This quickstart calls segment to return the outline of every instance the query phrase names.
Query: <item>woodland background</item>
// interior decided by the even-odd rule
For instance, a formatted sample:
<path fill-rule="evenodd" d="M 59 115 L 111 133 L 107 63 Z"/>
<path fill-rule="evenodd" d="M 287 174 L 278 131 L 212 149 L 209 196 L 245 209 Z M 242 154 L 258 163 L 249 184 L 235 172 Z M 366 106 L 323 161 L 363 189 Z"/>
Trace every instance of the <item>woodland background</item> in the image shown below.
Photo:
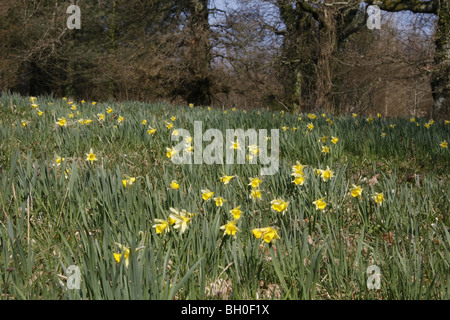
<path fill-rule="evenodd" d="M 450 63 L 449 27 L 450 26 L 449 0 L 345 1 L 235 0 L 230 2 L 201 0 L 91 0 L 72 1 L 38 0 L 1 0 L 0 5 L 0 90 L 34 96 L 50 94 L 88 100 L 103 101 L 112 100 L 165 101 L 177 104 L 189 103 L 227 108 L 261 108 L 306 112 L 319 110 L 341 114 L 353 112 L 372 115 L 380 113 L 387 117 L 408 116 L 432 117 L 438 120 L 447 119 L 449 110 Z M 81 30 L 68 30 L 66 8 L 73 3 L 81 8 Z M 381 29 L 369 29 L 366 24 L 368 17 L 367 6 L 378 4 L 382 10 Z"/>

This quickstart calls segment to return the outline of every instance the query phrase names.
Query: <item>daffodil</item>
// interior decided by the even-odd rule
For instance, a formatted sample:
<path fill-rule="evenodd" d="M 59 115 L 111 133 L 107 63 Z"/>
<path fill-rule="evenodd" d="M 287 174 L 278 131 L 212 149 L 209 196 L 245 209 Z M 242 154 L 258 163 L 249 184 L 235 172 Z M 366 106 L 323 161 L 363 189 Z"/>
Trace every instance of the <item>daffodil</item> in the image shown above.
<path fill-rule="evenodd" d="M 329 147 L 325 146 L 322 146 L 322 148 L 321 152 L 326 154 L 329 153 L 330 150 Z"/>
<path fill-rule="evenodd" d="M 250 180 L 250 181 L 249 185 L 253 188 L 257 188 L 262 181 L 263 180 L 261 180 L 257 177 L 253 178 L 249 178 Z"/>
<path fill-rule="evenodd" d="M 33 107 L 31 108 L 37 109 L 38 108 L 38 104 L 34 104 L 34 102 L 31 106 Z"/>
<path fill-rule="evenodd" d="M 411 119 L 410 117 L 410 122 L 415 122 L 416 120 L 413 116 Z"/>
<path fill-rule="evenodd" d="M 292 167 L 293 175 L 297 174 L 302 175 L 304 175 L 303 168 L 304 170 L 305 166 L 301 164 L 299 163 L 301 162 L 296 161 L 296 165 L 295 165 Z"/>
<path fill-rule="evenodd" d="M 171 189 L 175 189 L 175 190 L 179 189 L 179 185 L 176 180 L 172 180 L 171 184 L 170 182 L 170 187 Z"/>
<path fill-rule="evenodd" d="M 105 116 L 102 112 L 101 114 L 97 114 L 99 121 L 104 121 Z"/>
<path fill-rule="evenodd" d="M 333 176 L 334 178 L 334 173 L 329 167 L 328 165 L 326 169 L 327 170 L 321 170 L 321 174 L 323 181 L 327 181 L 331 179 Z"/>
<path fill-rule="evenodd" d="M 58 120 L 57 124 L 62 127 L 66 126 L 67 122 L 65 118 L 64 117 L 62 118 L 58 118 Z"/>
<path fill-rule="evenodd" d="M 386 137 L 386 133 L 382 132 L 381 135 L 382 138 L 385 138 Z"/>
<path fill-rule="evenodd" d="M 263 238 L 263 239 L 266 243 L 270 243 L 270 242 L 275 240 L 276 239 L 280 239 L 279 235 L 277 233 L 276 229 L 275 229 L 271 227 L 267 227 L 263 228 L 257 228 L 252 230 L 254 236 L 258 239 Z"/>
<path fill-rule="evenodd" d="M 127 178 L 122 180 L 123 187 L 127 187 L 127 186 L 129 187 L 135 182 L 136 178 L 132 177 L 125 177 Z"/>
<path fill-rule="evenodd" d="M 252 189 L 250 193 L 250 196 L 256 201 L 257 199 L 261 199 L 261 191 L 257 189 Z"/>
<path fill-rule="evenodd" d="M 240 209 L 241 206 L 238 206 L 234 208 L 229 211 L 233 216 L 234 219 L 239 219 L 242 213 L 242 211 Z"/>
<path fill-rule="evenodd" d="M 153 135 L 156 131 L 156 129 L 149 127 L 149 129 L 147 131 L 149 135 Z"/>
<path fill-rule="evenodd" d="M 307 126 L 307 127 L 310 131 L 313 130 L 314 126 L 312 123 L 309 123 Z"/>
<path fill-rule="evenodd" d="M 123 253 L 113 253 L 114 258 L 116 262 L 116 263 L 120 263 L 121 259 L 123 258 L 125 262 L 125 266 L 128 267 L 129 265 L 129 261 L 130 249 L 118 243 L 115 244 L 120 247 Z M 143 246 L 136 248 L 135 251 L 138 251 L 144 248 L 144 246 Z"/>
<path fill-rule="evenodd" d="M 179 131 L 175 129 L 175 130 L 172 131 L 172 135 L 174 136 L 178 136 L 179 135 Z"/>
<path fill-rule="evenodd" d="M 258 155 L 259 151 L 259 147 L 255 144 L 248 146 L 249 152 L 253 155 Z"/>
<path fill-rule="evenodd" d="M 189 222 L 193 219 L 192 218 L 193 214 L 189 214 L 184 208 L 181 212 L 179 211 L 175 208 L 170 208 L 168 209 L 172 212 L 169 216 L 169 222 L 174 225 L 174 229 L 179 229 L 180 234 L 183 234 L 188 227 Z"/>
<path fill-rule="evenodd" d="M 189 146 L 191 147 L 187 147 L 185 150 L 186 154 L 187 152 L 188 154 L 193 152 L 194 150 L 194 146 Z"/>
<path fill-rule="evenodd" d="M 440 146 L 443 148 L 448 148 L 448 144 L 444 139 L 444 141 L 440 143 Z"/>
<path fill-rule="evenodd" d="M 361 197 L 362 193 L 362 189 L 361 187 L 354 184 L 353 183 L 351 190 L 350 188 L 351 196 L 354 197 Z"/>
<path fill-rule="evenodd" d="M 38 109 L 37 112 L 38 115 L 41 116 L 42 116 L 44 112 Z"/>
<path fill-rule="evenodd" d="M 108 114 L 112 113 L 113 111 L 114 110 L 110 107 L 108 107 L 106 111 Z"/>
<path fill-rule="evenodd" d="M 295 180 L 291 181 L 297 185 L 303 185 L 306 179 L 306 177 L 305 176 L 301 174 L 293 173 L 294 177 L 294 179 Z"/>
<path fill-rule="evenodd" d="M 94 153 L 92 148 L 91 147 L 89 153 L 85 154 L 87 155 L 86 161 L 90 161 L 92 163 L 95 161 L 97 161 L 96 155 Z"/>
<path fill-rule="evenodd" d="M 210 189 L 205 189 L 201 190 L 202 194 L 202 198 L 204 201 L 208 201 L 214 194 L 214 192 L 209 190 Z"/>
<path fill-rule="evenodd" d="M 124 120 L 124 117 L 123 116 L 119 116 L 117 121 L 120 125 Z"/>
<path fill-rule="evenodd" d="M 332 140 L 330 141 L 334 144 L 338 144 L 337 143 L 339 139 L 339 138 L 332 136 Z"/>
<path fill-rule="evenodd" d="M 61 156 L 56 156 L 56 165 L 59 166 L 65 161 L 65 158 L 59 157 Z"/>
<path fill-rule="evenodd" d="M 147 124 L 147 120 L 145 119 L 143 120 L 142 121 L 142 125 L 146 125 Z"/>
<path fill-rule="evenodd" d="M 236 140 L 234 143 L 233 141 L 230 147 L 230 149 L 240 150 L 240 146 L 238 142 Z"/>
<path fill-rule="evenodd" d="M 352 114 L 353 118 L 356 118 L 358 116 L 356 115 L 358 114 L 354 113 Z"/>
<path fill-rule="evenodd" d="M 169 222 L 165 220 L 161 219 L 155 219 L 154 221 L 158 223 L 152 226 L 155 230 L 157 234 L 161 234 L 163 232 L 169 232 Z"/>
<path fill-rule="evenodd" d="M 313 201 L 313 203 L 316 207 L 316 210 L 322 210 L 322 212 L 325 208 L 327 204 L 324 201 L 325 198 L 321 198 L 315 201 Z"/>
<path fill-rule="evenodd" d="M 379 204 L 383 204 L 382 203 L 384 199 L 383 193 L 375 193 L 375 195 L 373 197 L 374 201 Z"/>
<path fill-rule="evenodd" d="M 166 128 L 169 130 L 173 127 L 173 123 L 169 122 L 166 123 Z"/>
<path fill-rule="evenodd" d="M 220 176 L 220 181 L 225 185 L 226 185 L 236 176 L 228 176 L 224 174 L 221 178 Z"/>
<path fill-rule="evenodd" d="M 171 148 L 166 148 L 166 155 L 168 158 L 172 158 L 177 152 L 175 148 L 173 147 Z"/>
<path fill-rule="evenodd" d="M 377 117 L 380 118 L 383 116 L 379 113 L 377 113 Z"/>
<path fill-rule="evenodd" d="M 170 118 L 173 123 L 176 119 L 176 116 L 173 116 Z"/>
<path fill-rule="evenodd" d="M 121 261 L 122 257 L 125 259 L 125 266 L 128 267 L 129 263 L 129 254 L 130 252 L 128 248 L 125 248 L 124 253 L 120 254 L 121 253 L 113 253 L 114 258 L 117 264 L 118 263 Z"/>
<path fill-rule="evenodd" d="M 85 125 L 87 125 L 91 123 L 92 123 L 93 120 L 89 119 L 85 119 L 84 122 Z"/>
<path fill-rule="evenodd" d="M 278 212 L 282 212 L 284 213 L 287 209 L 289 202 L 287 202 L 283 200 L 278 198 L 271 201 L 272 207 L 272 209 Z"/>
<path fill-rule="evenodd" d="M 216 197 L 212 200 L 214 200 L 216 204 L 216 206 L 221 207 L 222 207 L 224 202 L 226 202 L 226 200 L 224 198 L 220 197 Z"/>
<path fill-rule="evenodd" d="M 71 173 L 71 172 L 67 167 L 64 173 L 65 175 L 66 180 L 68 178 Z"/>
<path fill-rule="evenodd" d="M 193 108 L 194 106 L 193 102 L 192 104 L 191 102 L 189 105 L 190 108 Z"/>
<path fill-rule="evenodd" d="M 235 237 L 238 230 L 238 229 L 236 226 L 238 219 L 236 219 L 232 221 L 227 221 L 227 223 L 226 224 L 221 226 L 220 228 L 221 230 L 225 230 L 224 233 L 224 235 L 231 235 Z"/>

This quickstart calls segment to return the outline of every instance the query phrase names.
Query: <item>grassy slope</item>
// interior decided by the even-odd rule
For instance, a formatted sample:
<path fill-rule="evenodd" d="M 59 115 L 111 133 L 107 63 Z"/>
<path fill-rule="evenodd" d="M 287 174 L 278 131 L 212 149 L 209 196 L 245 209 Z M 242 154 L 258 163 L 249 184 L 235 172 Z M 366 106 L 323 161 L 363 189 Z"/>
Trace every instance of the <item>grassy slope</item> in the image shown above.
<path fill-rule="evenodd" d="M 295 115 L 253 110 L 246 113 L 194 107 L 136 103 L 76 103 L 77 109 L 72 111 L 67 101 L 40 96 L 36 102 L 44 113 L 39 117 L 28 98 L 2 94 L 0 101 L 0 289 L 2 299 L 166 299 L 199 299 L 214 298 L 252 299 L 272 296 L 283 299 L 446 299 L 450 297 L 449 269 L 450 257 L 448 164 L 450 153 L 439 145 L 443 140 L 449 141 L 449 126 L 438 122 L 425 129 L 425 119 L 373 119 L 316 115 L 316 119 Z M 280 129 L 280 170 L 275 176 L 265 176 L 260 186 L 263 198 L 255 202 L 249 198 L 249 178 L 258 175 L 260 165 L 175 165 L 165 156 L 166 148 L 174 145 L 170 135 L 175 128 L 191 129 L 195 120 L 203 121 L 203 129 L 216 128 L 224 132 L 229 128 Z M 184 235 L 172 228 L 167 235 L 155 234 L 154 219 L 168 217 L 170 207 L 197 213 Z M 232 219 L 229 209 L 241 204 L 242 213 L 236 237 L 224 236 L 219 227 Z M 70 265 L 78 265 L 82 275 L 81 290 L 66 290 L 65 270 Z M 253 236 L 252 229 L 267 226 L 276 227 L 281 238 L 270 245 Z M 131 254 L 129 267 L 114 261 L 113 252 L 121 252 L 116 242 L 132 248 L 146 246 L 143 250 Z M 382 277 L 380 290 L 367 290 L 367 266 L 379 265 Z M 291 168 L 297 161 L 305 165 L 306 182 L 303 186 L 292 183 Z M 216 207 L 213 200 L 203 201 L 200 190 L 207 188 L 226 199 L 224 207 Z M 269 202 L 278 197 L 290 202 L 285 214 L 272 211 Z M 328 167 L 334 171 L 335 177 L 325 183 L 312 169 Z M 364 188 L 361 199 L 351 197 L 348 192 L 354 182 Z M 327 204 L 326 211 L 316 210 L 312 202 L 324 196 Z M 91 165 L 84 160 L 91 147 L 99 160 Z M 129 189 L 121 185 L 125 175 L 138 178 Z M 238 176 L 227 185 L 222 184 L 219 179 L 222 173 Z M 376 192 L 383 192 L 385 200 L 381 206 L 374 203 L 372 197 Z M 180 183 L 180 190 L 170 190 L 169 185 L 173 179 Z M 67 126 L 62 128 L 55 124 L 60 117 L 67 118 Z M 165 123 L 176 115 L 173 128 L 168 130 Z M 60 167 L 55 165 L 56 155 L 66 158 Z M 103 112 L 107 120 L 101 123 L 94 117 Z M 80 118 L 94 121 L 85 126 L 77 122 Z M 322 144 L 330 147 L 330 154 L 321 153 Z M 158 129 L 152 136 L 147 133 L 148 126 Z M 337 144 L 330 143 L 331 135 L 340 138 Z M 310 121 L 316 127 L 311 131 L 305 128 Z M 110 115 L 105 112 L 109 105 L 114 110 Z M 116 121 L 121 114 L 124 118 L 123 124 Z M 368 184 L 375 175 L 378 183 Z M 325 143 L 318 141 L 324 136 L 329 137 Z M 31 121 L 25 128 L 22 120 Z"/>

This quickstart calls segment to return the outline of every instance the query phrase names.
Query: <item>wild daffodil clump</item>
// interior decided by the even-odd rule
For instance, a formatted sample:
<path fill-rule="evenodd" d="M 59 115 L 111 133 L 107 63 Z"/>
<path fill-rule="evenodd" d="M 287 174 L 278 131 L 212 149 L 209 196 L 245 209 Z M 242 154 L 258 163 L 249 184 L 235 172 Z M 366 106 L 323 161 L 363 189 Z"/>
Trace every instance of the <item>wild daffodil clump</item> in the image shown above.
<path fill-rule="evenodd" d="M 450 288 L 448 260 L 450 256 L 449 153 L 449 120 L 414 117 L 391 119 L 377 113 L 364 115 L 361 111 L 337 117 L 326 111 L 304 114 L 266 110 L 217 109 L 211 106 L 154 104 L 79 100 L 74 98 L 24 97 L 12 94 L 2 94 L 0 102 L 0 299 L 171 299 L 450 299 Z M 197 144 L 207 151 L 208 143 L 194 135 L 193 121 L 202 121 L 203 129 L 217 128 L 226 136 L 226 129 L 279 129 L 279 165 L 275 175 L 262 175 L 260 169 L 268 165 L 260 161 L 261 154 L 272 154 L 272 136 L 247 144 L 234 138 L 223 142 L 223 153 L 245 153 L 246 163 L 176 164 L 176 145 L 181 143 L 186 153 L 194 157 Z M 380 289 L 372 290 L 367 287 L 369 266 L 377 266 L 381 274 Z M 70 271 L 75 265 L 79 269 L 80 287 L 76 290 L 69 289 Z M 220 282 L 222 290 L 211 290 Z"/>

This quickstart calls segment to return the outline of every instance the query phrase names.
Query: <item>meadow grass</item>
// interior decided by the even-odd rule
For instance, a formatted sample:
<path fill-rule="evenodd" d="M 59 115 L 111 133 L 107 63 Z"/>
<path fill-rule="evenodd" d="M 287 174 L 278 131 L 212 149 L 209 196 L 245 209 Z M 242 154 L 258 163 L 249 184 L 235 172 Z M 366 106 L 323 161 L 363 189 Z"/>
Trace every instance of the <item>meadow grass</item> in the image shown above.
<path fill-rule="evenodd" d="M 440 144 L 449 140 L 449 125 L 437 120 L 426 128 L 429 119 L 396 119 L 343 116 L 296 114 L 259 110 L 223 110 L 211 108 L 110 101 L 94 104 L 39 96 L 35 101 L 13 94 L 2 94 L 0 100 L 0 299 L 450 299 L 450 260 L 449 151 Z M 172 147 L 171 135 L 177 127 L 193 131 L 193 121 L 202 121 L 204 129 L 280 129 L 280 164 L 278 174 L 259 177 L 260 164 L 175 165 L 166 155 L 166 148 Z M 169 220 L 170 207 L 193 214 L 184 233 L 170 225 L 167 232 L 157 233 L 155 219 Z M 229 210 L 241 205 L 242 214 L 236 225 L 238 230 L 234 238 L 219 228 L 234 219 Z M 81 273 L 80 289 L 68 289 L 66 268 L 77 265 Z M 279 238 L 268 242 L 254 236 L 253 229 L 269 226 L 276 230 Z M 381 274 L 380 289 L 369 289 L 367 267 L 377 265 Z M 251 189 L 249 178 L 260 177 L 261 200 L 249 197 Z M 304 185 L 293 183 L 292 167 L 298 162 L 303 165 Z M 227 201 L 218 207 L 213 199 L 202 200 L 201 189 L 209 189 Z M 279 212 L 272 210 L 271 201 L 277 197 L 289 203 L 286 211 Z M 328 168 L 335 174 L 326 182 L 316 170 Z M 361 196 L 351 197 L 350 190 L 353 184 L 362 186 Z M 325 210 L 318 210 L 312 202 L 323 197 L 326 204 Z M 219 180 L 223 174 L 236 175 L 227 185 Z M 91 148 L 97 159 L 92 163 L 85 159 Z M 373 200 L 377 192 L 384 194 L 381 204 Z M 136 178 L 131 186 L 122 185 L 130 177 Z M 170 182 L 178 181 L 179 189 L 170 189 Z M 63 127 L 57 123 L 63 117 L 67 120 Z M 329 153 L 322 153 L 322 145 L 330 148 Z M 130 250 L 125 260 L 123 245 Z M 331 143 L 332 136 L 340 140 Z M 151 135 L 148 127 L 156 129 Z"/>

